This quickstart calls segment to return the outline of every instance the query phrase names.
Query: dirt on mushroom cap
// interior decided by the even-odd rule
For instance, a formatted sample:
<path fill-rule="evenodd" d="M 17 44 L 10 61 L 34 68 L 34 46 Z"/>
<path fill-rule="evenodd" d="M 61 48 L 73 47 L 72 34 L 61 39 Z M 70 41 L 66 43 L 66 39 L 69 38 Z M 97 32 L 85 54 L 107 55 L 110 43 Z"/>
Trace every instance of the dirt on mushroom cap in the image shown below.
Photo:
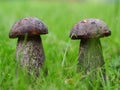
<path fill-rule="evenodd" d="M 27 34 L 30 36 L 35 35 L 47 34 L 48 33 L 48 29 L 47 28 L 43 22 L 37 18 L 33 17 L 25 17 L 27 18 L 23 18 L 17 21 L 12 27 L 10 31 L 9 36 L 10 38 L 14 38 L 24 36 Z"/>
<path fill-rule="evenodd" d="M 71 39 L 75 39 L 90 38 L 98 38 L 107 36 L 111 35 L 111 32 L 107 26 L 104 22 L 98 19 L 91 18 L 89 19 L 82 20 L 76 24 L 75 25 L 71 31 L 70 34 Z"/>

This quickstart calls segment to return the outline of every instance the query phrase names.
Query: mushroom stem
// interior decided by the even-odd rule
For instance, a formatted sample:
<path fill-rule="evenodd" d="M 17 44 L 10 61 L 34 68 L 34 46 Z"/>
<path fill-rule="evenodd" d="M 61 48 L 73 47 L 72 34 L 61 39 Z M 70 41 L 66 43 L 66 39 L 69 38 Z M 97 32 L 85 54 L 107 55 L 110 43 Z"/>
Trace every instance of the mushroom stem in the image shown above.
<path fill-rule="evenodd" d="M 78 71 L 77 69 L 78 72 L 82 71 L 86 71 L 83 73 L 87 73 L 96 69 L 99 67 L 100 67 L 104 64 L 104 60 L 102 50 L 101 44 L 99 38 L 93 38 L 95 39 L 91 38 L 93 39 L 81 39 L 80 47 L 79 51 L 80 49 L 79 53 L 78 62 Z"/>
<path fill-rule="evenodd" d="M 16 57 L 18 61 L 19 59 L 21 66 L 27 67 L 29 71 L 29 73 L 33 72 L 33 75 L 34 73 L 37 77 L 39 74 L 39 70 L 41 66 L 42 66 L 45 59 L 45 57 L 43 49 L 41 37 L 39 35 L 37 36 L 28 36 L 26 40 L 24 39 L 26 38 L 22 37 L 18 38 L 18 40 L 16 52 Z"/>

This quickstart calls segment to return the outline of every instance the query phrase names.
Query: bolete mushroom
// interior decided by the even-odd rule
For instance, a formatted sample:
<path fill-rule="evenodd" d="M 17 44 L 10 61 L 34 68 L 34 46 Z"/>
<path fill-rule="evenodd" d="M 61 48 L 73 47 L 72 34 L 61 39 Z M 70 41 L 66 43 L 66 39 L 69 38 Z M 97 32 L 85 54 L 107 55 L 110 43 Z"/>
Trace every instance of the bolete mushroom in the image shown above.
<path fill-rule="evenodd" d="M 74 40 L 78 39 L 82 39 L 81 40 L 79 51 L 78 62 L 78 66 L 77 70 L 78 72 L 83 71 L 85 73 L 87 73 L 93 70 L 94 70 L 99 67 L 102 67 L 103 63 L 104 65 L 104 60 L 102 50 L 100 39 L 102 37 L 108 36 L 111 35 L 111 31 L 108 28 L 106 24 L 102 21 L 98 19 L 90 18 L 91 19 L 86 19 L 79 22 L 73 27 L 70 33 L 70 38 Z"/>
<path fill-rule="evenodd" d="M 12 27 L 9 33 L 9 38 L 18 38 L 16 53 L 16 58 L 19 62 L 20 61 L 21 66 L 24 66 L 28 68 L 29 73 L 33 72 L 37 77 L 39 74 L 39 70 L 41 66 L 42 66 L 45 59 L 44 50 L 43 51 L 42 41 L 40 35 L 49 33 L 47 28 L 43 22 L 37 18 L 33 17 L 25 17 L 27 18 L 23 18 L 17 21 Z"/>

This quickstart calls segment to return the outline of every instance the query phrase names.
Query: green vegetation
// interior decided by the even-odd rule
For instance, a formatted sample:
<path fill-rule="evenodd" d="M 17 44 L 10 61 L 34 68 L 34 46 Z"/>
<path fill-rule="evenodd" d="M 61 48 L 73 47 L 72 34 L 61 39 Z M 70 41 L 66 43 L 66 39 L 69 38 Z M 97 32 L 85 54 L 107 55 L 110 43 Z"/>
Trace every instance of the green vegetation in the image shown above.
<path fill-rule="evenodd" d="M 102 4 L 78 3 L 61 3 L 41 2 L 0 2 L 0 90 L 86 90 L 90 89 L 89 86 L 90 85 L 92 86 L 92 90 L 98 90 L 101 88 L 98 83 L 101 83 L 104 89 L 105 90 L 120 90 L 120 30 L 120 19 L 119 4 L 116 8 L 115 5 L 111 3 Z M 107 76 L 106 81 L 106 82 L 101 78 L 99 78 L 92 83 L 90 83 L 90 80 L 89 75 L 84 76 L 80 73 L 76 73 L 77 62 L 79 46 L 80 40 L 71 40 L 69 37 L 69 33 L 74 24 L 78 22 L 80 20 L 85 18 L 98 18 L 106 22 L 112 32 L 112 36 L 105 38 L 101 38 L 101 40 L 105 62 L 106 76 Z M 41 74 L 35 82 L 34 77 L 35 76 L 27 76 L 26 71 L 21 69 L 18 62 L 16 62 L 15 57 L 15 55 L 17 39 L 9 39 L 8 35 L 11 27 L 15 22 L 15 21 L 19 19 L 28 16 L 32 16 L 40 18 L 43 22 L 45 22 L 49 29 L 49 34 L 47 35 L 42 35 L 43 44 L 46 57 L 45 65 L 48 69 L 48 75 L 44 77 L 44 70 L 41 70 Z M 115 11 L 116 13 L 118 15 L 115 15 Z"/>

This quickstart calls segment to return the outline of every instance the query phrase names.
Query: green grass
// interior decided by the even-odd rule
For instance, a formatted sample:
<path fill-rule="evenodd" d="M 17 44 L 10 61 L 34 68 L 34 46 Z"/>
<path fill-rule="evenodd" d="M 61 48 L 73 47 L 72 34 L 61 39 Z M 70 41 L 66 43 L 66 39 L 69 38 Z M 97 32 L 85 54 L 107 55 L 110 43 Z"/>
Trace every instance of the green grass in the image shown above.
<path fill-rule="evenodd" d="M 67 3 L 38 2 L 0 2 L 0 90 L 89 90 L 89 85 L 93 86 L 92 87 L 92 90 L 99 90 L 100 88 L 99 83 L 102 83 L 104 90 L 119 90 L 120 88 L 120 30 L 120 14 L 119 9 L 120 7 L 116 8 L 118 9 L 117 11 L 114 4 L 104 4 L 76 3 Z M 105 66 L 107 79 L 105 84 L 103 79 L 99 77 L 98 79 L 93 82 L 95 83 L 90 83 L 90 79 L 88 74 L 87 74 L 84 79 L 82 79 L 84 76 L 80 73 L 76 73 L 77 62 L 79 46 L 80 41 L 78 40 L 71 40 L 69 37 L 70 30 L 72 29 L 73 25 L 84 18 L 98 18 L 106 22 L 112 32 L 112 36 L 105 38 L 101 38 L 101 40 L 105 62 Z M 25 70 L 21 70 L 18 66 L 20 64 L 16 62 L 15 57 L 17 39 L 9 39 L 8 35 L 11 27 L 15 22 L 15 21 L 28 16 L 32 16 L 40 18 L 47 25 L 49 30 L 49 34 L 47 35 L 42 35 L 43 44 L 46 57 L 45 65 L 48 69 L 48 75 L 44 76 L 43 71 L 41 71 L 41 77 L 40 75 L 36 81 L 35 81 L 33 76 L 28 76 L 25 72 Z M 117 15 L 114 15 L 116 11 Z"/>

